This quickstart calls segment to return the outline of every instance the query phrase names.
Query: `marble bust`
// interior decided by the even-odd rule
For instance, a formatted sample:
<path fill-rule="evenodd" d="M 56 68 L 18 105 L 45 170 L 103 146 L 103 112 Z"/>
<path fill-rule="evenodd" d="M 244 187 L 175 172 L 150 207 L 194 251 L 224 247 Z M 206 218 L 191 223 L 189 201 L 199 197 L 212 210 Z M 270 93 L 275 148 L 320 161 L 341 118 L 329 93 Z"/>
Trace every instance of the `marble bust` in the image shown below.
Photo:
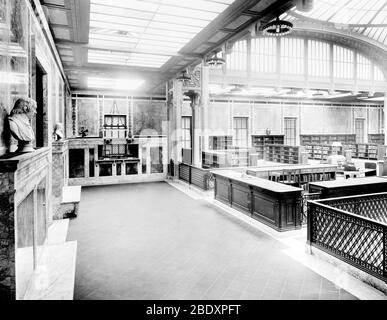
<path fill-rule="evenodd" d="M 33 152 L 34 150 L 32 144 L 35 139 L 35 134 L 33 130 L 31 125 L 31 121 L 35 115 L 37 107 L 36 103 L 33 99 L 27 98 L 21 98 L 16 101 L 14 106 L 8 119 L 12 136 L 18 141 L 18 147 L 17 152 Z"/>

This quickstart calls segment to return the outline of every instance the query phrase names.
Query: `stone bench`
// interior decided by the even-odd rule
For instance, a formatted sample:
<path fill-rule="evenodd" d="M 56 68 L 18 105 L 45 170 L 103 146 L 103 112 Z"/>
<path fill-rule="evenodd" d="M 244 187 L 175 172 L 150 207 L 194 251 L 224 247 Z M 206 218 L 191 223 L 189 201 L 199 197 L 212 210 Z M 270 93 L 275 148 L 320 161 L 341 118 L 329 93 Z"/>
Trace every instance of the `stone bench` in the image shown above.
<path fill-rule="evenodd" d="M 63 195 L 61 204 L 61 208 L 62 214 L 64 218 L 73 218 L 78 216 L 79 210 L 79 204 L 81 200 L 81 187 L 79 186 L 74 186 L 70 187 L 68 186 L 63 188 Z"/>

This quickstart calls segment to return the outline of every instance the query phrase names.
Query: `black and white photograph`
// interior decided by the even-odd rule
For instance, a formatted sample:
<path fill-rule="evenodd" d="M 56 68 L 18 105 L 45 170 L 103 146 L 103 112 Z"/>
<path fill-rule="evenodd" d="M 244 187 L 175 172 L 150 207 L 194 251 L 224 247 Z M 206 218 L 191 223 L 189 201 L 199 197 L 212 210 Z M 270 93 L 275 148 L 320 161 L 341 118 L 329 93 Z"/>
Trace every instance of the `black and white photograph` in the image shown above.
<path fill-rule="evenodd" d="M 108 300 L 134 303 L 132 319 L 227 318 L 236 320 L 246 313 L 249 302 L 387 300 L 387 0 L 0 0 L 0 302 Z M 287 304 L 287 310 L 298 310 L 303 307 Z"/>

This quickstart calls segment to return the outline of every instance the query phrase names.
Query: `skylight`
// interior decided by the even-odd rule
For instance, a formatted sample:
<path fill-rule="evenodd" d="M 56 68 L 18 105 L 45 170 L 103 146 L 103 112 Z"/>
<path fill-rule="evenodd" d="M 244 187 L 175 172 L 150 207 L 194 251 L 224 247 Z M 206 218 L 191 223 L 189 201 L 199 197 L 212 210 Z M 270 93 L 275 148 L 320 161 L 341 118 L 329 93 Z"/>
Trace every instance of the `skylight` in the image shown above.
<path fill-rule="evenodd" d="M 313 8 L 310 12 L 305 12 L 299 11 L 295 8 L 289 12 L 291 16 L 293 11 L 296 15 L 306 16 L 305 17 L 333 23 L 338 24 L 345 24 L 355 32 L 362 34 L 387 45 L 387 4 L 386 0 L 315 0 Z"/>
<path fill-rule="evenodd" d="M 236 0 L 142 0 L 91 0 L 89 45 L 93 48 L 89 50 L 89 63 L 113 64 L 133 66 L 147 66 L 155 68 L 159 68 L 169 60 L 172 56 L 177 55 L 179 51 L 214 19 Z"/>
<path fill-rule="evenodd" d="M 115 90 L 133 91 L 138 89 L 143 85 L 145 81 L 140 79 L 120 79 L 89 77 L 88 80 L 88 88 L 102 89 L 100 88 Z"/>

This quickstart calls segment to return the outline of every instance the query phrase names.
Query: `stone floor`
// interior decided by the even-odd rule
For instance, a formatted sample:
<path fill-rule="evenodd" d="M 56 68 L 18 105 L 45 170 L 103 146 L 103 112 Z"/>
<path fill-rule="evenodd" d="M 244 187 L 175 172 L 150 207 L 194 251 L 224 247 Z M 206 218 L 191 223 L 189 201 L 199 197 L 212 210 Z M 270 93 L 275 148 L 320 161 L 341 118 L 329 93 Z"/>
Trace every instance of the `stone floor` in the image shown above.
<path fill-rule="evenodd" d="M 355 297 L 288 256 L 281 251 L 285 246 L 268 235 L 225 213 L 221 209 L 201 200 L 194 200 L 166 183 L 153 183 L 149 184 L 125 185 L 85 188 L 82 192 L 82 199 L 79 218 L 71 221 L 68 240 L 78 240 L 78 248 L 74 299 L 235 299 L 356 299 Z"/>

